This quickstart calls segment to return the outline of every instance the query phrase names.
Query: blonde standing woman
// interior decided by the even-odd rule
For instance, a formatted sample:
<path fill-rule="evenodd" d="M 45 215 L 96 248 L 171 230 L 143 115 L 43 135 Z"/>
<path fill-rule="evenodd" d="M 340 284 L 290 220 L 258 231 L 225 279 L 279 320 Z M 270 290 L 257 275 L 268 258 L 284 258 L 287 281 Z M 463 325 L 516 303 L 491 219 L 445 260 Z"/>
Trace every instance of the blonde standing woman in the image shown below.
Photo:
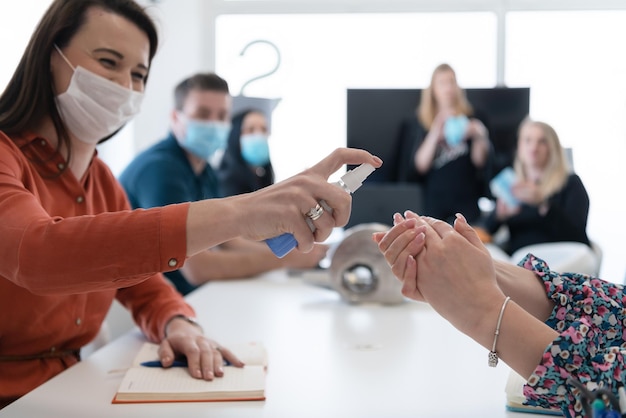
<path fill-rule="evenodd" d="M 491 148 L 488 131 L 482 121 L 478 119 L 462 88 L 458 85 L 455 72 L 449 64 L 440 64 L 433 72 L 430 85 L 422 91 L 420 103 L 416 111 L 416 118 L 403 127 L 404 137 L 401 142 L 413 144 L 413 153 L 405 158 L 411 159 L 411 166 L 401 173 L 402 180 L 416 180 L 422 184 L 424 189 L 424 214 L 445 220 L 452 221 L 456 212 L 463 212 L 471 223 L 478 221 L 481 216 L 478 199 L 486 194 L 487 170 Z"/>

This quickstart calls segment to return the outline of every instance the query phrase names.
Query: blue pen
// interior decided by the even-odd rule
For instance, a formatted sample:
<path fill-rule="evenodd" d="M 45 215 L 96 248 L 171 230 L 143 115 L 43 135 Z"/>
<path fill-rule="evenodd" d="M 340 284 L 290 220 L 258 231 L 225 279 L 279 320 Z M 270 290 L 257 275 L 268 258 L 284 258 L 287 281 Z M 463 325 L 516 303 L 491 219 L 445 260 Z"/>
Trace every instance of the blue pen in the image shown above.
<path fill-rule="evenodd" d="M 161 362 L 161 361 L 157 360 L 153 360 L 155 361 L 146 361 L 139 364 L 142 366 L 147 367 L 151 367 L 155 368 L 164 367 Z M 185 360 L 174 360 L 174 361 L 170 367 L 188 367 L 187 361 Z"/>
<path fill-rule="evenodd" d="M 160 368 L 164 367 L 161 362 L 162 361 L 156 360 L 152 361 L 147 361 L 140 363 L 141 366 L 148 367 L 153 367 Z M 188 367 L 188 364 L 186 359 L 184 360 L 174 360 L 174 361 L 170 367 Z M 226 366 L 232 365 L 229 361 L 224 359 L 223 361 L 223 365 Z"/>

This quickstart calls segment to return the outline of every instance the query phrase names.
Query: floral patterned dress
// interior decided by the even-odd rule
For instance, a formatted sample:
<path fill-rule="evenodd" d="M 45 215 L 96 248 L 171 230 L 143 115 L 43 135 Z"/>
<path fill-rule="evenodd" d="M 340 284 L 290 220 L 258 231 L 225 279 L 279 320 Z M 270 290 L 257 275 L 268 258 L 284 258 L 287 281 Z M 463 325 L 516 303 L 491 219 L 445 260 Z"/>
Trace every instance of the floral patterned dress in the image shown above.
<path fill-rule="evenodd" d="M 558 273 L 551 271 L 544 261 L 529 254 L 518 265 L 534 272 L 543 282 L 548 296 L 556 305 L 546 323 L 561 335 L 551 343 L 544 352 L 541 363 L 537 366 L 524 389 L 527 404 L 544 407 L 559 406 L 566 417 L 585 417 L 585 412 L 579 391 L 566 382 L 569 377 L 577 379 L 589 390 L 604 388 L 617 395 L 618 385 L 626 380 L 626 369 L 625 365 L 626 345 L 624 329 L 626 325 L 626 296 L 624 292 L 624 286 L 607 282 L 587 275 L 572 273 Z"/>

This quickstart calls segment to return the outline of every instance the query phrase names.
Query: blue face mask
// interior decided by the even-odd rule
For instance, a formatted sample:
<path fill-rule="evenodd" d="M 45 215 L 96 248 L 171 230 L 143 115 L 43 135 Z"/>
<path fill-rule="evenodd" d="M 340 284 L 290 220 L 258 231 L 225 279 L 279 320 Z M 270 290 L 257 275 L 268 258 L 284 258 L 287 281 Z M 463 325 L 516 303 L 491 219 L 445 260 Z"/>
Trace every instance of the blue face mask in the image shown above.
<path fill-rule="evenodd" d="M 268 140 L 268 136 L 261 134 L 248 134 L 246 135 L 242 135 L 240 139 L 241 151 L 243 159 L 249 164 L 255 166 L 263 166 L 269 163 L 270 159 Z"/>
<path fill-rule="evenodd" d="M 469 119 L 463 115 L 447 118 L 444 124 L 444 136 L 449 146 L 453 147 L 461 143 L 464 137 L 469 123 Z"/>
<path fill-rule="evenodd" d="M 206 121 L 200 121 L 191 119 L 187 121 L 185 135 L 181 142 L 181 146 L 198 157 L 203 159 L 208 160 L 218 151 L 225 151 L 228 137 L 231 128 L 230 124 L 224 122 Z"/>

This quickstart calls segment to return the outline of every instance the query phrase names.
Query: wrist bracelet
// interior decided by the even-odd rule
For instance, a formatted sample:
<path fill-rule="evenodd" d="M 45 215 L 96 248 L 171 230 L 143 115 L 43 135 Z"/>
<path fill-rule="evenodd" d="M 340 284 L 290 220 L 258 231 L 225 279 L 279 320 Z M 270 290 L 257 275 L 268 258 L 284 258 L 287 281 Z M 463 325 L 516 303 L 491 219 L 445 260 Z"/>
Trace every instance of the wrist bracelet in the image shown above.
<path fill-rule="evenodd" d="M 496 367 L 498 363 L 498 356 L 496 350 L 496 345 L 499 333 L 504 311 L 507 304 L 511 299 L 508 295 L 505 299 L 501 308 L 497 322 L 492 350 L 488 353 L 488 363 L 489 367 Z"/>

